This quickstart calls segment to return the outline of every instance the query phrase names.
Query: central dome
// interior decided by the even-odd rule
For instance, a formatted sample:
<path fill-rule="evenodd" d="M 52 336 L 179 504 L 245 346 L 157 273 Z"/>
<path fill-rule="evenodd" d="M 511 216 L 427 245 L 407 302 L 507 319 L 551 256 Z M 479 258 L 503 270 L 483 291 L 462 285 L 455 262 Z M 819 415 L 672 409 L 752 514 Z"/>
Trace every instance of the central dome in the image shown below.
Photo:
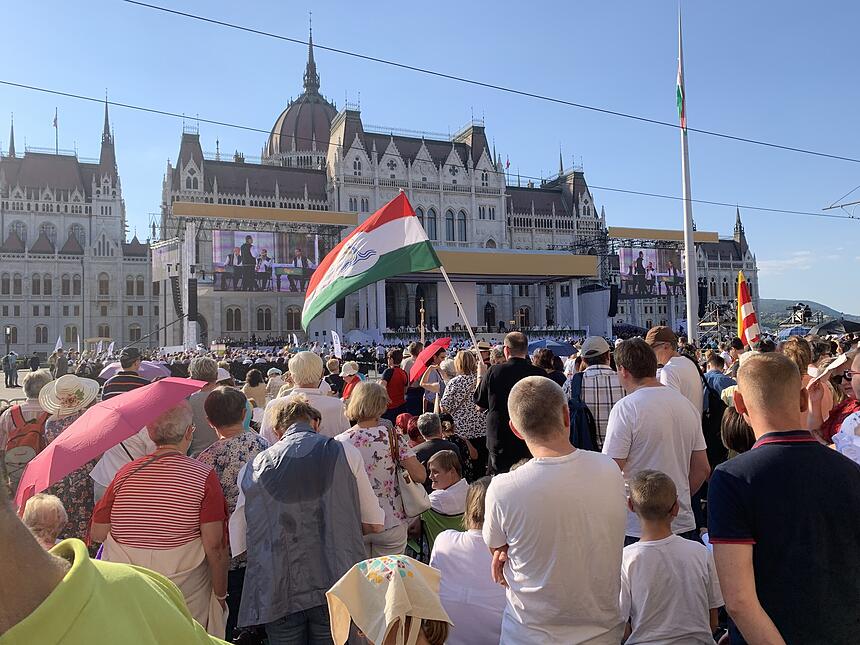
<path fill-rule="evenodd" d="M 320 82 L 313 55 L 312 34 L 309 40 L 308 60 L 304 76 L 304 92 L 295 101 L 291 101 L 275 122 L 263 151 L 263 160 L 286 165 L 317 166 L 316 157 L 326 158 L 329 143 L 331 122 L 336 114 L 336 108 L 319 93 Z M 310 163 L 306 163 L 307 152 L 315 152 Z M 295 164 L 291 162 L 294 157 L 299 157 Z"/>

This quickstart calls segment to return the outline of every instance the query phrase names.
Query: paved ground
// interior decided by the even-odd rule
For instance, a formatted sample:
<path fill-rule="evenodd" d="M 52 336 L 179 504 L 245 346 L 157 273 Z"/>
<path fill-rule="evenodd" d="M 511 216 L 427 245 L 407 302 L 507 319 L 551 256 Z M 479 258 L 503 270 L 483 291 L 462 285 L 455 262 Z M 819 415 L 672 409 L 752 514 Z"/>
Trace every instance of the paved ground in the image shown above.
<path fill-rule="evenodd" d="M 0 403 L 2 400 L 9 401 L 16 399 L 24 399 L 25 397 L 22 387 L 16 388 L 10 388 L 2 387 L 0 390 Z M 28 370 L 19 370 L 18 375 L 18 383 L 21 384 L 24 376 L 30 371 Z M 0 381 L 0 383 L 5 383 L 5 379 Z"/>

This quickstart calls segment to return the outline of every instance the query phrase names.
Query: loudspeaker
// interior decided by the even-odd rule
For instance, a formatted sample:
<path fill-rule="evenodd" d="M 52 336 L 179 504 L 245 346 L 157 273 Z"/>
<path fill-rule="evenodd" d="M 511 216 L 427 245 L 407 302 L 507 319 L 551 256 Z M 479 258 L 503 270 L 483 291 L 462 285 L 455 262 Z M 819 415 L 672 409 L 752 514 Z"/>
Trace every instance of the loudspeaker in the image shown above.
<path fill-rule="evenodd" d="M 341 319 L 345 319 L 345 299 L 341 299 L 336 302 L 336 318 Z"/>
<path fill-rule="evenodd" d="M 198 314 L 197 291 L 197 280 L 193 278 L 188 278 L 188 320 L 192 322 L 197 321 Z"/>
<path fill-rule="evenodd" d="M 707 284 L 700 284 L 698 287 L 698 316 L 700 320 L 705 316 L 708 298 L 708 288 Z"/>
<path fill-rule="evenodd" d="M 619 290 L 617 286 L 613 284 L 610 288 L 610 297 L 608 310 L 607 317 L 612 318 L 617 315 L 618 305 L 618 300 Z"/>

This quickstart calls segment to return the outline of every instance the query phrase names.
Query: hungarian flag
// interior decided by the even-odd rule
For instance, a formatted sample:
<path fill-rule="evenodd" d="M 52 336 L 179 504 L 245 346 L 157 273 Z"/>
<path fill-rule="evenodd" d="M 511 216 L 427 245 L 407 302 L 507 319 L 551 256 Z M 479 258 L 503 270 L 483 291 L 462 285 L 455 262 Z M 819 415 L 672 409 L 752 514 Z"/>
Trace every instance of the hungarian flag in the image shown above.
<path fill-rule="evenodd" d="M 676 91 L 676 95 L 677 107 L 680 121 L 680 125 L 683 130 L 687 130 L 687 121 L 685 99 L 684 76 L 683 57 L 680 16 L 679 14 L 679 50 L 678 67 Z"/>
<path fill-rule="evenodd" d="M 401 193 L 380 209 L 343 240 L 322 260 L 309 281 L 302 314 L 302 326 L 306 331 L 310 322 L 337 301 L 365 286 L 390 277 L 406 273 L 423 271 L 439 267 L 441 263 L 405 194 Z"/>
<path fill-rule="evenodd" d="M 737 320 L 737 334 L 745 346 L 753 347 L 760 339 L 760 331 L 758 322 L 751 296 L 749 286 L 742 271 L 739 271 L 737 301 L 738 305 Z"/>

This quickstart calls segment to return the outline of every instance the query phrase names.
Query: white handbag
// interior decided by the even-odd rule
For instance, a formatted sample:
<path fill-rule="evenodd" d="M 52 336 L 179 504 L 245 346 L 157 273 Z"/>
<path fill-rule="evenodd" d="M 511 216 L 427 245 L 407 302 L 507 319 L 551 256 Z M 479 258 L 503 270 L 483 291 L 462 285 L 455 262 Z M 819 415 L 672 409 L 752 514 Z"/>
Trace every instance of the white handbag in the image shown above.
<path fill-rule="evenodd" d="M 398 489 L 405 514 L 411 518 L 417 517 L 422 513 L 431 508 L 431 503 L 428 495 L 423 485 L 414 482 L 408 472 L 400 462 L 393 431 L 389 430 L 389 446 L 394 463 Z"/>

